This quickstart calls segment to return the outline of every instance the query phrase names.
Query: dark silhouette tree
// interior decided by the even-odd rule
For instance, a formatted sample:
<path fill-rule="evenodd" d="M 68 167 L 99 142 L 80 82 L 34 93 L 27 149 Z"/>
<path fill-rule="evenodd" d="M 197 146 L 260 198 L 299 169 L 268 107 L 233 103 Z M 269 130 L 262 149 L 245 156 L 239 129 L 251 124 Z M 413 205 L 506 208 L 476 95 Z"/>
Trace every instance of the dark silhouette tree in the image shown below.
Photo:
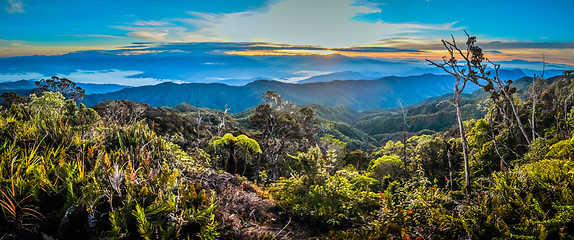
<path fill-rule="evenodd" d="M 59 92 L 67 99 L 72 99 L 75 101 L 81 100 L 85 95 L 85 91 L 70 80 L 65 78 L 59 78 L 54 76 L 49 79 L 43 79 L 39 81 L 36 81 L 37 91 L 36 93 L 41 94 L 48 91 L 55 92 Z"/>

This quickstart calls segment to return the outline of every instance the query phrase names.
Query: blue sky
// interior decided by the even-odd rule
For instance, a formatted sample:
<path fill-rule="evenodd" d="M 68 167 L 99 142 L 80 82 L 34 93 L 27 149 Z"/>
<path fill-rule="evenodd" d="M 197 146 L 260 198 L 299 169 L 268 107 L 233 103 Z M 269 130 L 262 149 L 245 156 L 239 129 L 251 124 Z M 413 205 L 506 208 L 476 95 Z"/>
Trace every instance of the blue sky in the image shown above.
<path fill-rule="evenodd" d="M 210 43 L 210 54 L 219 54 L 243 56 L 276 56 L 341 54 L 351 58 L 359 57 L 388 60 L 438 58 L 444 53 L 439 40 L 453 35 L 458 39 L 464 39 L 464 30 L 478 37 L 480 46 L 489 52 L 489 58 L 499 61 L 511 61 L 516 59 L 537 62 L 544 53 L 546 62 L 565 65 L 574 65 L 574 23 L 571 12 L 574 7 L 574 0 L 522 1 L 502 1 L 498 0 L 472 1 L 434 0 L 204 0 L 171 1 L 131 0 L 68 1 L 54 0 L 0 0 L 0 57 L 43 55 L 59 55 L 72 52 L 97 50 L 114 51 L 118 54 L 142 54 L 165 51 L 185 51 L 172 47 L 186 44 L 186 52 L 193 52 L 194 43 Z M 249 48 L 215 48 L 232 43 L 248 44 Z M 154 47 L 137 45 L 143 43 L 153 43 Z"/>

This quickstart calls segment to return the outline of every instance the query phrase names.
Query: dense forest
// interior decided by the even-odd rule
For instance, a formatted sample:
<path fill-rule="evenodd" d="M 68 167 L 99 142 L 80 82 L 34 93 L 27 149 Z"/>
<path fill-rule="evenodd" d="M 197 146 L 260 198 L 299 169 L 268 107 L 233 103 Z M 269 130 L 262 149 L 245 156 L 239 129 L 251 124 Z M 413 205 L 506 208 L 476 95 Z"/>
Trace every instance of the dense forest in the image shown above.
<path fill-rule="evenodd" d="M 125 100 L 109 100 L 89 108 L 76 102 L 84 97 L 84 91 L 73 82 L 55 77 L 37 82 L 37 89 L 27 97 L 8 92 L 3 94 L 0 110 L 0 230 L 2 239 L 394 239 L 569 239 L 574 237 L 574 139 L 574 83 L 568 70 L 561 76 L 524 78 L 517 81 L 501 80 L 496 73 L 498 65 L 490 63 L 470 36 L 459 56 L 456 42 L 444 42 L 451 55 L 435 65 L 452 74 L 462 84 L 474 84 L 482 89 L 472 94 L 464 94 L 459 87 L 454 93 L 402 108 L 358 113 L 343 107 L 293 104 L 276 91 L 262 92 L 263 104 L 237 114 L 193 106 L 185 103 L 172 107 L 156 107 Z"/>

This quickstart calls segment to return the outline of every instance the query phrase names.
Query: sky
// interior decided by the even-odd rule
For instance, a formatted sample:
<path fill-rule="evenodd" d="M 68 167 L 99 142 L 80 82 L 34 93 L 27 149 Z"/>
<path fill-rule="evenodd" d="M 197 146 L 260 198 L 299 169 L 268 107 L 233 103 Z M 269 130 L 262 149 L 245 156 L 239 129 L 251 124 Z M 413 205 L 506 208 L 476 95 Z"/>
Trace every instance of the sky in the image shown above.
<path fill-rule="evenodd" d="M 574 65 L 574 24 L 572 13 L 574 1 L 568 0 L 527 1 L 507 0 L 462 1 L 446 0 L 194 0 L 114 0 L 83 1 L 41 0 L 0 0 L 0 60 L 13 61 L 14 57 L 29 56 L 70 56 L 74 54 L 97 51 L 116 56 L 156 54 L 156 60 L 167 54 L 186 53 L 194 56 L 245 57 L 245 61 L 259 61 L 259 69 L 270 65 L 265 60 L 285 57 L 342 55 L 347 62 L 356 59 L 371 59 L 384 62 L 421 63 L 425 58 L 438 59 L 446 53 L 439 40 L 454 38 L 464 44 L 465 32 L 478 37 L 478 43 L 493 61 L 514 63 L 521 61 L 530 63 L 530 69 L 540 65 L 543 54 L 546 62 L 564 69 Z M 85 73 L 88 69 L 77 65 L 75 71 L 42 72 L 11 65 L 10 69 L 0 66 L 0 81 L 14 78 L 14 74 L 23 76 L 57 74 Z M 299 69 L 281 69 L 290 73 L 276 77 L 286 79 L 297 77 L 296 72 L 329 74 L 337 69 L 314 69 L 303 67 Z M 105 65 L 106 69 L 91 69 L 108 73 L 118 70 L 129 78 L 146 71 L 129 66 L 123 68 Z M 183 74 L 169 80 L 180 81 L 193 81 L 194 74 Z M 226 79 L 230 76 L 204 75 L 202 79 Z M 22 64 L 38 61 L 31 57 L 18 59 Z M 239 74 L 243 78 L 258 77 L 255 69 L 253 74 Z M 228 64 L 225 62 L 214 62 L 210 64 Z M 413 65 L 411 70 L 421 67 Z M 51 57 L 43 60 L 52 61 Z"/>

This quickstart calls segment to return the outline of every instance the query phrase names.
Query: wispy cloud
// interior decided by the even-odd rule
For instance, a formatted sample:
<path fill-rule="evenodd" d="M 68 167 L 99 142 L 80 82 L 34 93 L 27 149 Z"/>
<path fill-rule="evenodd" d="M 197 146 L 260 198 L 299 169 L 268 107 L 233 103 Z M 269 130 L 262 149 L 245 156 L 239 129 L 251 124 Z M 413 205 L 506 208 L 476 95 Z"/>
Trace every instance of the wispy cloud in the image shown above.
<path fill-rule="evenodd" d="M 486 50 L 520 49 L 574 49 L 574 42 L 545 42 L 523 41 L 491 41 L 478 39 L 477 45 Z M 443 50 L 444 46 L 440 42 L 440 40 L 433 41 L 427 40 L 423 41 L 419 41 L 416 39 L 411 39 L 399 38 L 395 39 L 391 38 L 392 39 L 383 39 L 378 41 L 373 45 L 379 45 L 388 46 L 405 49 L 435 50 Z M 455 36 L 455 38 L 461 47 L 464 47 L 464 42 L 461 42 L 463 38 L 459 38 Z M 450 40 L 450 38 L 445 40 Z"/>
<path fill-rule="evenodd" d="M 346 48 L 336 48 L 330 49 L 334 51 L 345 52 L 380 52 L 378 53 L 387 52 L 422 52 L 424 51 L 413 49 L 404 49 L 389 47 L 350 47 Z"/>
<path fill-rule="evenodd" d="M 170 51 L 187 52 L 221 54 L 221 53 L 245 55 L 304 55 L 315 54 L 320 55 L 336 53 L 344 53 L 348 52 L 361 53 L 418 53 L 423 51 L 412 49 L 403 49 L 390 47 L 370 46 L 355 46 L 344 48 L 327 48 L 319 46 L 301 45 L 294 45 L 281 43 L 265 42 L 195 42 L 191 43 L 141 43 L 123 47 L 117 51 Z"/>
<path fill-rule="evenodd" d="M 56 35 L 59 36 L 66 36 L 82 38 L 90 38 L 94 37 L 99 38 L 126 38 L 128 37 L 124 36 L 106 35 L 102 34 L 64 34 L 60 35 Z"/>
<path fill-rule="evenodd" d="M 149 20 L 147 21 L 141 20 L 137 20 L 137 21 L 133 23 L 133 25 L 140 26 L 163 26 L 168 24 L 168 22 L 164 21 Z"/>
<path fill-rule="evenodd" d="M 10 40 L 0 39 L 0 47 L 18 47 L 25 46 L 26 42 L 25 41 L 17 40 Z"/>
<path fill-rule="evenodd" d="M 153 41 L 160 41 L 165 40 L 165 39 L 168 34 L 167 32 L 153 32 L 142 31 L 138 32 L 131 32 L 126 35 L 133 37 L 140 38 Z"/>
<path fill-rule="evenodd" d="M 290 0 L 271 5 L 267 11 L 259 12 L 244 12 L 225 14 L 212 14 L 193 12 L 188 12 L 193 18 L 181 20 L 193 25 L 199 29 L 191 34 L 192 39 L 200 40 L 205 39 L 211 41 L 215 39 L 222 41 L 264 41 L 279 42 L 299 45 L 306 44 L 317 45 L 330 48 L 345 47 L 369 43 L 386 36 L 389 37 L 401 34 L 415 34 L 424 32 L 428 30 L 455 31 L 460 27 L 455 27 L 456 23 L 436 24 L 406 23 L 389 23 L 380 21 L 373 23 L 359 21 L 352 19 L 359 13 L 375 13 L 379 11 L 363 6 L 353 5 L 353 0 L 334 1 L 330 0 Z"/>
<path fill-rule="evenodd" d="M 7 1 L 9 5 L 5 7 L 5 10 L 9 13 L 23 13 L 25 12 L 23 8 L 24 8 L 25 5 L 22 0 L 7 0 Z"/>
<path fill-rule="evenodd" d="M 259 42 L 282 43 L 299 46 L 308 45 L 324 48 L 334 48 L 347 52 L 359 52 L 368 49 L 350 48 L 350 46 L 361 47 L 376 43 L 378 39 L 389 38 L 409 38 L 405 41 L 410 44 L 412 39 L 421 38 L 428 38 L 429 34 L 440 36 L 458 32 L 466 27 L 460 26 L 458 21 L 448 22 L 440 24 L 429 24 L 413 22 L 393 23 L 377 19 L 372 22 L 356 20 L 356 16 L 363 14 L 376 14 L 384 16 L 380 9 L 382 3 L 372 4 L 366 1 L 348 0 L 288 0 L 271 2 L 264 7 L 246 12 L 224 13 L 214 13 L 186 11 L 190 18 L 176 18 L 156 20 L 138 20 L 123 26 L 111 26 L 115 28 L 129 31 L 128 36 L 154 41 L 173 42 Z M 381 43 L 378 49 L 369 49 L 368 52 L 399 52 L 403 51 L 416 52 L 416 48 L 387 46 Z"/>
<path fill-rule="evenodd" d="M 485 47 L 496 49 L 534 49 L 532 48 L 541 49 L 574 49 L 574 42 L 544 42 L 522 41 L 494 41 L 481 44 Z"/>
<path fill-rule="evenodd" d="M 123 70 L 111 69 L 109 70 L 101 70 L 97 71 L 85 70 L 77 70 L 74 72 L 67 74 L 60 74 L 60 76 L 70 79 L 74 79 L 74 81 L 84 83 L 114 84 L 120 84 L 130 86 L 134 86 L 153 85 L 158 84 L 165 81 L 180 82 L 176 80 L 163 80 L 145 77 L 136 77 L 144 72 L 140 71 L 130 70 Z"/>

